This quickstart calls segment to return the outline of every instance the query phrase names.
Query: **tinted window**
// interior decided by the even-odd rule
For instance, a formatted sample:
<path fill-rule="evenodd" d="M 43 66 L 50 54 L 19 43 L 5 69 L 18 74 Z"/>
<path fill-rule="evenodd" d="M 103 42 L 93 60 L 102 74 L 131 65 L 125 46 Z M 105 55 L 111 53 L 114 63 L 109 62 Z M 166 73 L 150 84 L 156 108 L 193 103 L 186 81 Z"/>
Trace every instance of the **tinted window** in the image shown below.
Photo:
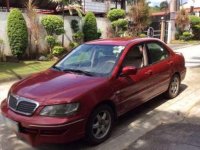
<path fill-rule="evenodd" d="M 153 42 L 151 43 L 147 43 L 147 47 L 149 56 L 149 62 L 150 64 L 166 59 L 168 57 L 168 53 L 166 49 L 165 50 L 164 46 L 158 43 Z"/>

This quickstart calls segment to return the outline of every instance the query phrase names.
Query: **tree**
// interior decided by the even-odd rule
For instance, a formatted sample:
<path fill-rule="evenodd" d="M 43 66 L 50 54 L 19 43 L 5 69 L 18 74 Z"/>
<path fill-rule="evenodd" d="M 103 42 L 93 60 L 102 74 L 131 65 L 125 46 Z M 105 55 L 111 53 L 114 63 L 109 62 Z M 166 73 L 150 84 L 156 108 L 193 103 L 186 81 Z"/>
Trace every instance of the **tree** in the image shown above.
<path fill-rule="evenodd" d="M 107 15 L 107 18 L 111 21 L 112 29 L 114 36 L 123 36 L 125 32 L 126 31 L 128 26 L 128 22 L 125 18 L 126 14 L 124 10 L 122 9 L 113 9 L 109 11 Z"/>
<path fill-rule="evenodd" d="M 45 29 L 48 35 L 49 36 L 45 36 L 47 37 L 45 38 L 50 48 L 50 53 L 52 53 L 52 49 L 55 45 L 57 36 L 64 34 L 65 30 L 64 32 L 64 25 L 63 21 L 64 22 L 61 17 L 53 15 L 47 15 L 42 18 L 41 22 Z"/>
<path fill-rule="evenodd" d="M 47 34 L 53 36 L 53 35 L 57 36 L 55 35 L 60 35 L 64 33 L 64 22 L 61 17 L 53 15 L 46 15 L 48 16 L 44 16 L 41 21 L 42 24 L 47 32 Z"/>
<path fill-rule="evenodd" d="M 178 28 L 181 33 L 182 34 L 185 29 L 189 24 L 190 20 L 189 22 L 189 18 L 188 14 L 185 9 L 181 9 L 178 13 L 176 17 L 176 18 L 175 22 Z"/>
<path fill-rule="evenodd" d="M 19 57 L 17 58 L 21 58 L 25 53 L 28 43 L 28 32 L 25 20 L 23 16 L 21 11 L 18 9 L 12 9 L 10 13 L 9 14 L 7 24 L 7 31 L 10 47 L 13 55 Z"/>
<path fill-rule="evenodd" d="M 95 13 L 89 12 L 88 12 L 85 17 L 84 20 L 83 30 L 84 36 L 84 40 L 87 41 L 93 40 L 97 39 L 98 36 L 97 31 L 97 25 L 96 18 L 94 14 Z"/>
<path fill-rule="evenodd" d="M 129 28 L 131 34 L 133 35 L 137 35 L 143 31 L 141 30 L 144 30 L 150 23 L 150 9 L 147 2 L 145 1 L 147 0 L 139 0 L 134 4 L 132 5 L 129 11 L 128 15 L 132 23 L 132 24 Z"/>
<path fill-rule="evenodd" d="M 164 10 L 164 11 L 168 10 L 169 6 L 167 1 L 164 1 L 160 3 L 160 10 Z"/>
<path fill-rule="evenodd" d="M 35 54 L 31 54 L 31 56 L 33 55 L 38 56 L 39 52 L 39 45 L 40 31 L 40 27 L 39 18 L 36 11 L 37 8 L 34 3 L 33 0 L 29 0 L 27 4 L 26 5 L 26 13 L 29 21 L 29 25 L 30 41 L 31 45 L 34 45 L 35 47 Z M 33 43 L 32 44 L 32 39 L 35 42 Z"/>

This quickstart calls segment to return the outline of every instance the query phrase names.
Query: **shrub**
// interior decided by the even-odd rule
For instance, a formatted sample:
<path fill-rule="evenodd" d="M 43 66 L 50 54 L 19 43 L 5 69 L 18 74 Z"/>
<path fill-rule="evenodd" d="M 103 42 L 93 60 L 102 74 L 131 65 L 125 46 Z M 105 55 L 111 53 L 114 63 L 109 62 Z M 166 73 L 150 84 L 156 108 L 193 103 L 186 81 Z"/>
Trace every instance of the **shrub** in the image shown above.
<path fill-rule="evenodd" d="M 83 33 L 79 31 L 79 32 L 73 34 L 73 38 L 74 42 L 78 43 L 82 43 L 84 35 Z"/>
<path fill-rule="evenodd" d="M 194 34 L 193 38 L 196 40 L 200 40 L 200 17 L 194 16 L 190 16 L 189 19 L 190 17 L 190 22 L 192 30 L 193 36 Z"/>
<path fill-rule="evenodd" d="M 198 25 L 196 25 L 192 27 L 192 32 L 194 36 L 195 41 L 196 40 L 200 40 L 200 24 Z"/>
<path fill-rule="evenodd" d="M 64 47 L 60 46 L 55 46 L 52 50 L 52 54 L 56 56 L 58 56 L 62 54 L 63 54 L 64 50 L 65 51 Z"/>
<path fill-rule="evenodd" d="M 143 38 L 147 37 L 147 35 L 143 33 L 139 34 L 140 39 L 141 38 Z"/>
<path fill-rule="evenodd" d="M 187 32 L 183 32 L 183 33 L 180 37 L 180 39 L 186 41 L 191 40 L 193 36 L 190 32 L 186 31 Z"/>
<path fill-rule="evenodd" d="M 71 23 L 71 27 L 74 33 L 78 32 L 80 29 L 79 28 L 79 24 L 77 20 L 72 20 Z"/>
<path fill-rule="evenodd" d="M 117 26 L 118 30 L 126 30 L 128 26 L 128 21 L 124 19 L 119 19 L 115 21 L 114 21 L 111 23 L 114 28 L 116 28 Z"/>
<path fill-rule="evenodd" d="M 108 12 L 107 17 L 111 22 L 119 19 L 125 18 L 125 16 L 126 14 L 124 10 L 120 9 L 113 9 Z"/>
<path fill-rule="evenodd" d="M 199 17 L 192 15 L 190 16 L 189 17 L 189 18 L 191 26 L 194 26 L 200 24 L 200 17 Z"/>
<path fill-rule="evenodd" d="M 78 46 L 79 46 L 79 44 L 75 42 L 70 42 L 69 47 L 71 48 L 69 49 L 73 49 Z"/>
<path fill-rule="evenodd" d="M 102 31 L 99 29 L 98 28 L 97 35 L 98 40 L 102 35 Z"/>
<path fill-rule="evenodd" d="M 88 41 L 92 40 L 97 39 L 97 25 L 96 18 L 94 14 L 95 13 L 89 12 L 88 12 L 85 17 L 84 20 L 83 30 L 84 36 L 84 40 L 87 41 Z"/>
<path fill-rule="evenodd" d="M 55 45 L 56 43 L 56 41 L 55 37 L 51 36 L 46 36 L 45 40 L 46 40 L 50 48 L 50 52 Z"/>
<path fill-rule="evenodd" d="M 48 16 L 44 16 L 41 21 L 42 24 L 47 32 L 48 35 L 60 35 L 64 33 L 64 23 L 62 18 L 58 16 L 52 15 L 46 15 Z"/>
<path fill-rule="evenodd" d="M 9 42 L 10 47 L 13 55 L 18 57 L 18 58 L 22 56 L 25 52 L 28 44 L 28 33 L 26 23 L 21 11 L 18 9 L 12 9 L 10 13 L 9 13 L 7 25 L 7 31 Z"/>

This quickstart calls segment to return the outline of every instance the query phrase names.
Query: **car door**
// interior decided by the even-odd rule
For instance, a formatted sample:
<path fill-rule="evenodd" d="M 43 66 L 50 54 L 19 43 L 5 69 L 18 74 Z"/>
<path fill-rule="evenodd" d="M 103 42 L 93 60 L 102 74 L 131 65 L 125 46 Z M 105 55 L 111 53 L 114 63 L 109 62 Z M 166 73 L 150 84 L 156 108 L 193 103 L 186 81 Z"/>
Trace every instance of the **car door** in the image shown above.
<path fill-rule="evenodd" d="M 148 62 L 149 66 L 151 66 L 153 73 L 151 78 L 153 83 L 152 85 L 151 96 L 154 97 L 162 93 L 167 90 L 170 81 L 170 77 L 172 72 L 171 65 L 173 65 L 173 62 L 170 61 L 170 54 L 167 49 L 161 42 L 155 41 L 150 41 L 152 42 L 147 42 L 146 45 L 148 57 Z"/>
<path fill-rule="evenodd" d="M 147 53 L 146 54 L 145 44 L 141 43 L 130 48 L 123 61 L 121 68 L 125 67 L 126 66 L 132 66 L 137 67 L 137 71 L 136 74 L 126 76 L 120 75 L 119 76 L 116 81 L 114 85 L 114 86 L 116 90 L 116 94 L 119 100 L 120 112 L 122 114 L 133 108 L 146 101 L 148 97 L 148 92 L 152 85 L 151 79 L 152 73 L 152 66 L 148 66 Z"/>

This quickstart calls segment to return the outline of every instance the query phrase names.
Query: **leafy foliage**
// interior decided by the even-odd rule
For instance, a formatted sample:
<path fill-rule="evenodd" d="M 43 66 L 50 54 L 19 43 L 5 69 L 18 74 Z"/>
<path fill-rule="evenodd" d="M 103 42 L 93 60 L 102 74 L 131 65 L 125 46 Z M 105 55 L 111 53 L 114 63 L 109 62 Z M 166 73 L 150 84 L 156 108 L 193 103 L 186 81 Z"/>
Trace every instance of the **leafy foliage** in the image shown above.
<path fill-rule="evenodd" d="M 189 16 L 191 28 L 192 28 L 193 38 L 196 40 L 200 40 L 200 17 L 194 16 Z"/>
<path fill-rule="evenodd" d="M 119 19 L 125 18 L 125 16 L 126 14 L 124 10 L 120 9 L 113 9 L 109 11 L 107 15 L 107 17 L 111 22 L 115 21 Z"/>
<path fill-rule="evenodd" d="M 76 20 L 72 20 L 71 23 L 71 27 L 74 33 L 78 32 L 80 30 L 78 21 Z"/>
<path fill-rule="evenodd" d="M 119 29 L 117 30 L 126 30 L 128 26 L 128 21 L 124 19 L 119 19 L 117 20 L 112 22 L 112 26 L 115 28 L 118 27 Z"/>
<path fill-rule="evenodd" d="M 180 39 L 186 41 L 191 40 L 193 36 L 190 32 L 186 31 L 187 32 L 183 32 L 183 33 L 180 37 Z"/>
<path fill-rule="evenodd" d="M 56 43 L 56 38 L 50 35 L 48 36 L 46 36 L 45 40 L 46 40 L 50 48 L 50 52 L 55 45 Z"/>
<path fill-rule="evenodd" d="M 102 35 L 102 31 L 99 29 L 98 28 L 97 35 L 98 40 Z"/>
<path fill-rule="evenodd" d="M 177 26 L 178 26 L 179 29 L 181 33 L 183 32 L 185 28 L 189 25 L 189 18 L 188 14 L 185 9 L 181 9 L 178 13 L 175 21 Z"/>
<path fill-rule="evenodd" d="M 164 1 L 160 3 L 160 10 L 167 10 L 169 6 L 167 1 Z"/>
<path fill-rule="evenodd" d="M 84 20 L 83 30 L 84 36 L 84 40 L 87 41 L 93 40 L 97 39 L 97 25 L 96 18 L 94 14 L 95 13 L 89 12 L 88 12 L 85 17 Z"/>
<path fill-rule="evenodd" d="M 79 32 L 73 34 L 73 38 L 74 42 L 79 43 L 79 44 L 82 43 L 84 35 L 83 33 L 79 31 Z"/>
<path fill-rule="evenodd" d="M 69 46 L 71 50 L 72 49 L 73 49 L 79 45 L 78 43 L 74 42 L 70 42 Z"/>
<path fill-rule="evenodd" d="M 55 46 L 52 50 L 52 54 L 56 56 L 58 56 L 62 54 L 63 54 L 64 50 L 65 51 L 64 47 L 60 46 Z"/>
<path fill-rule="evenodd" d="M 18 57 L 18 58 L 22 56 L 25 52 L 28 44 L 28 33 L 26 23 L 21 11 L 18 9 L 12 9 L 10 13 L 9 13 L 7 25 L 7 32 L 9 40 L 10 47 L 13 55 Z"/>
<path fill-rule="evenodd" d="M 140 38 L 144 38 L 148 36 L 147 35 L 143 33 L 142 32 L 139 36 Z"/>
<path fill-rule="evenodd" d="M 58 16 L 52 15 L 46 15 L 48 16 L 44 16 L 41 21 L 42 24 L 47 32 L 48 35 L 60 35 L 64 33 L 64 23 L 62 18 Z"/>
<path fill-rule="evenodd" d="M 108 19 L 111 21 L 111 25 L 114 36 L 122 36 L 127 28 L 128 26 L 128 22 L 125 18 L 124 20 L 126 14 L 124 10 L 120 9 L 113 9 L 109 11 L 107 15 Z"/>
<path fill-rule="evenodd" d="M 143 31 L 150 23 L 151 22 L 150 17 L 150 9 L 147 2 L 145 1 L 147 0 L 141 0 L 136 3 L 137 4 L 132 5 L 128 14 L 132 23 L 132 25 L 130 25 L 129 29 L 129 33 L 131 33 L 133 35 L 137 35 Z"/>
<path fill-rule="evenodd" d="M 200 24 L 200 17 L 194 16 L 195 15 L 191 15 L 189 16 L 190 24 L 193 26 Z"/>

